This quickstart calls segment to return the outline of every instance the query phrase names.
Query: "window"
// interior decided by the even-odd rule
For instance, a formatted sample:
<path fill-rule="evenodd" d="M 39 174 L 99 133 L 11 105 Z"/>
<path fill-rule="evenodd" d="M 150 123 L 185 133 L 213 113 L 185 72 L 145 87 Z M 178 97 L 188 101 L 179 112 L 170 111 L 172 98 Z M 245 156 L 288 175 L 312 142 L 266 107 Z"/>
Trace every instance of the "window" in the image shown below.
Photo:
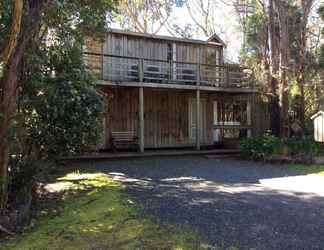
<path fill-rule="evenodd" d="M 216 112 L 217 113 L 213 115 L 217 119 L 214 119 L 214 125 L 248 125 L 247 106 L 247 101 L 227 101 L 223 102 L 217 102 L 216 109 L 214 107 L 214 112 Z"/>
<path fill-rule="evenodd" d="M 237 139 L 247 137 L 251 135 L 251 128 L 248 127 L 251 125 L 251 105 L 245 100 L 237 100 L 235 101 L 214 101 L 214 142 L 219 142 L 223 139 Z"/>

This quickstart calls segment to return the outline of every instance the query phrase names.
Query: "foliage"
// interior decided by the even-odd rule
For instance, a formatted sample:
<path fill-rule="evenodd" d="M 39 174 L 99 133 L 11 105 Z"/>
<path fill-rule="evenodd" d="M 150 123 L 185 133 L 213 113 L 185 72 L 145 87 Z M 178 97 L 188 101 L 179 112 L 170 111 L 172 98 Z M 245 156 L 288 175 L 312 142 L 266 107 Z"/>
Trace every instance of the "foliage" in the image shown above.
<path fill-rule="evenodd" d="M 120 14 L 116 14 L 116 20 L 122 28 L 144 33 L 158 33 L 168 20 L 173 10 L 173 6 L 180 6 L 183 4 L 183 0 L 152 0 L 148 1 L 142 0 L 133 1 L 125 0 L 120 0 L 120 6 L 119 4 Z"/>
<path fill-rule="evenodd" d="M 6 180 L 8 168 L 10 183 L 9 191 L 18 188 L 31 190 L 33 178 L 39 169 L 39 159 L 44 158 L 52 160 L 64 154 L 77 153 L 91 148 L 97 141 L 99 134 L 100 114 L 102 110 L 102 97 L 97 94 L 94 87 L 95 80 L 87 71 L 83 63 L 82 48 L 84 37 L 89 34 L 99 33 L 103 34 L 118 2 L 114 0 L 56 0 L 52 1 L 29 0 L 24 2 L 21 29 L 16 31 L 13 37 L 17 37 L 19 41 L 12 50 L 20 53 L 14 53 L 12 61 L 10 72 L 16 72 L 17 79 L 6 77 L 9 71 L 7 65 L 1 65 L 1 55 L 8 42 L 6 35 L 0 35 L 0 78 L 1 84 L 11 86 L 12 89 L 18 89 L 17 93 L 10 100 L 11 109 L 7 108 L 3 110 L 15 110 L 10 114 L 6 114 L 7 126 L 0 126 L 6 135 L 11 135 L 6 142 L 2 141 L 1 148 L 5 154 L 1 152 L 0 161 L 5 163 L 0 166 Z M 12 15 L 12 6 L 14 1 L 0 0 L 0 34 L 8 34 L 13 20 Z M 3 160 L 7 155 L 11 155 L 10 167 Z M 12 193 L 10 197 L 16 197 L 16 193 Z M 5 202 L 1 202 L 0 206 L 4 207 Z M 5 93 L 5 97 L 11 95 Z M 6 149 L 10 146 L 10 152 Z"/>
<path fill-rule="evenodd" d="M 272 135 L 266 134 L 266 135 L 259 137 L 247 138 L 241 141 L 240 145 L 243 155 L 251 159 L 256 160 L 262 159 L 264 160 L 267 156 L 280 152 L 281 149 L 283 145 L 280 139 Z"/>
<path fill-rule="evenodd" d="M 284 51 L 289 50 L 289 64 L 284 68 L 287 68 L 287 78 L 289 90 L 288 107 L 291 120 L 297 119 L 302 123 L 303 127 L 308 128 L 307 123 L 310 117 L 321 108 L 323 87 L 323 57 L 324 53 L 321 53 L 323 40 L 323 35 L 319 34 L 324 22 L 320 20 L 321 13 L 323 13 L 323 7 L 319 8 L 317 15 L 316 10 L 317 5 L 316 1 L 309 0 L 307 1 L 288 1 L 287 16 L 288 30 L 287 37 L 289 41 L 289 45 Z M 254 11 L 247 14 L 243 23 L 245 36 L 245 46 L 247 47 L 242 50 L 241 59 L 247 66 L 253 69 L 257 81 L 257 85 L 263 87 L 263 91 L 273 97 L 280 92 L 280 87 L 276 86 L 274 79 L 280 80 L 280 76 L 279 72 L 283 67 L 275 67 L 277 55 L 273 59 L 272 56 L 276 54 L 276 49 L 271 47 L 279 41 L 276 47 L 279 47 L 280 40 L 284 35 L 277 36 L 280 32 L 278 25 L 277 14 L 270 16 L 269 8 L 269 4 L 275 1 L 256 1 Z M 270 109 L 271 121 L 275 121 L 273 118 L 277 112 L 273 112 Z M 272 32 L 270 23 L 273 18 L 274 32 Z M 277 51 L 280 55 L 282 49 Z M 280 100 L 280 98 L 274 98 L 274 100 Z M 309 134 L 312 130 L 306 130 Z M 272 42 L 273 34 L 275 38 Z M 290 127 L 287 122 L 286 127 Z M 276 131 L 273 127 L 271 131 Z M 307 42 L 303 42 L 305 38 Z"/>
<path fill-rule="evenodd" d="M 290 138 L 283 140 L 279 138 L 272 135 L 267 134 L 260 137 L 243 139 L 240 143 L 241 148 L 243 155 L 251 159 L 256 160 L 264 160 L 268 157 L 272 155 L 292 155 L 290 156 L 305 155 L 311 156 L 322 155 L 324 152 L 323 147 L 319 143 L 315 142 L 312 138 L 308 137 L 304 138 Z"/>
<path fill-rule="evenodd" d="M 18 102 L 18 115 L 12 128 L 13 139 L 12 153 L 22 155 L 30 154 L 37 158 L 40 154 L 44 157 L 57 157 L 64 154 L 81 152 L 90 148 L 96 143 L 99 136 L 100 126 L 100 115 L 103 110 L 103 98 L 96 93 L 94 85 L 96 79 L 88 72 L 83 61 L 82 48 L 84 36 L 90 33 L 101 33 L 107 28 L 107 14 L 112 12 L 117 2 L 113 0 L 79 1 L 56 0 L 42 18 L 40 28 L 35 38 L 29 42 L 29 47 L 24 55 L 21 73 L 19 77 L 20 91 Z M 3 21 L 2 25 L 3 31 L 8 25 Z M 0 4 L 4 4 L 6 0 L 1 0 Z M 3 13 L 0 17 L 5 17 Z"/>
<path fill-rule="evenodd" d="M 102 100 L 95 90 L 92 86 L 87 86 L 87 81 L 79 81 L 75 79 L 70 79 L 62 76 L 52 79 L 47 79 L 39 95 L 33 98 L 33 110 L 29 113 L 31 117 L 27 117 L 27 128 L 33 138 L 34 145 L 41 150 L 42 156 L 44 153 L 48 156 L 57 156 L 83 152 L 97 144 L 100 133 L 100 116 L 103 109 Z"/>
<path fill-rule="evenodd" d="M 15 238 L 4 244 L 1 244 L 0 249 L 14 250 L 17 249 L 73 249 L 194 249 L 198 236 L 186 230 L 180 230 L 170 225 L 159 226 L 150 219 L 138 216 L 138 209 L 130 199 L 124 194 L 123 189 L 120 184 L 112 180 L 105 175 L 100 173 L 84 173 L 74 172 L 57 179 L 54 183 L 49 184 L 48 188 L 60 192 L 64 192 L 63 199 L 58 206 L 51 207 L 42 210 L 38 221 L 34 227 L 29 229 L 21 236 Z"/>
<path fill-rule="evenodd" d="M 26 132 L 32 140 L 30 140 L 33 147 L 38 150 L 38 154 L 47 157 L 56 157 L 69 154 L 79 153 L 92 148 L 97 143 L 100 136 L 101 126 L 101 115 L 103 111 L 103 98 L 99 96 L 94 87 L 95 79 L 88 73 L 82 60 L 82 52 L 78 46 L 72 45 L 63 51 L 54 47 L 48 49 L 47 54 L 48 61 L 46 71 L 40 72 L 29 79 L 29 83 L 26 85 L 19 101 L 20 105 L 20 112 Z M 30 60 L 37 64 L 35 57 Z M 58 73 L 51 74 L 53 71 Z"/>
<path fill-rule="evenodd" d="M 292 155 L 304 154 L 311 155 L 316 156 L 314 155 L 319 155 L 323 153 L 323 149 L 321 145 L 313 140 L 313 138 L 309 137 L 302 139 L 292 138 L 286 139 L 285 143 L 289 149 L 289 153 Z"/>

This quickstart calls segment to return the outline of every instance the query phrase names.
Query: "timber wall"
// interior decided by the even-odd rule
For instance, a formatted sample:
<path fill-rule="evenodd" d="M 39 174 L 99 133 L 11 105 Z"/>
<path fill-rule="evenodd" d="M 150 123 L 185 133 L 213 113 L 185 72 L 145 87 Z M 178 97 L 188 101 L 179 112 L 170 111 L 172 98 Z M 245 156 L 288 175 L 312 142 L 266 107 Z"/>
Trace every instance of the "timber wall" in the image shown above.
<path fill-rule="evenodd" d="M 169 89 L 169 90 L 149 88 L 144 88 L 144 122 L 145 148 L 153 148 L 195 146 L 195 141 L 190 135 L 190 99 L 195 98 L 195 91 L 190 91 Z M 253 103 L 252 108 L 252 135 L 257 136 L 262 135 L 269 127 L 269 122 L 267 106 L 259 95 L 246 94 L 236 95 L 220 93 L 201 92 L 201 106 L 205 107 L 201 110 L 201 145 L 213 145 L 213 124 L 214 120 L 213 101 L 216 100 L 220 102 L 232 100 L 247 100 Z M 106 126 L 105 136 L 106 146 L 109 147 L 109 138 L 110 132 L 125 131 L 133 131 L 138 132 L 138 88 L 107 87 L 103 89 L 107 95 Z"/>

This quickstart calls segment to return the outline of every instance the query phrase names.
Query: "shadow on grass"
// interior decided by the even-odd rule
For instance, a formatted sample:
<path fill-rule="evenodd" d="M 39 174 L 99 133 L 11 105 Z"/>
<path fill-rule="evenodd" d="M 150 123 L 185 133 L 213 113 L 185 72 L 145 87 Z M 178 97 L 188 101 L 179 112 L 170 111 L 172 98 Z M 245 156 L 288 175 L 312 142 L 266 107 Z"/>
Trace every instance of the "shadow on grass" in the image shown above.
<path fill-rule="evenodd" d="M 199 241 L 198 236 L 188 230 L 181 230 L 175 227 L 168 225 L 161 226 L 155 223 L 150 219 L 138 216 L 138 209 L 125 193 L 119 182 L 114 181 L 104 174 L 100 173 L 86 173 L 74 172 L 55 179 L 55 181 L 44 186 L 44 188 L 49 194 L 54 193 L 60 193 L 60 199 L 55 206 L 51 206 L 51 211 L 42 210 L 33 227 L 28 229 L 21 235 L 11 239 L 0 245 L 0 249 L 16 250 L 23 249 L 128 249 L 198 249 L 197 245 Z"/>

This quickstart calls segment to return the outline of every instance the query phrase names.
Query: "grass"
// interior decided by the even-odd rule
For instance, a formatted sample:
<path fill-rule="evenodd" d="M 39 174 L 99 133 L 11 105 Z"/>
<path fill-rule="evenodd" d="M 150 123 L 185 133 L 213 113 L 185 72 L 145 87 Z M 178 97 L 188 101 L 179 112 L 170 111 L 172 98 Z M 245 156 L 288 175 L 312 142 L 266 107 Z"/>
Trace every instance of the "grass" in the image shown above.
<path fill-rule="evenodd" d="M 81 173 L 69 173 L 63 177 L 57 179 L 57 181 L 50 186 L 59 190 L 64 190 L 64 195 L 60 196 L 62 199 L 51 211 L 43 210 L 37 219 L 34 226 L 26 230 L 23 234 L 9 240 L 1 244 L 0 249 L 12 250 L 45 249 L 51 250 L 58 249 L 63 249 L 67 250 L 71 249 L 112 249 L 116 250 L 121 249 L 172 249 L 176 250 L 187 249 L 197 249 L 198 236 L 190 231 L 182 230 L 170 225 L 166 225 L 162 226 L 157 224 L 150 219 L 138 216 L 138 209 L 125 193 L 119 183 L 112 180 L 106 175 L 98 173 L 93 174 Z"/>
<path fill-rule="evenodd" d="M 289 166 L 289 167 L 294 170 L 299 174 L 303 175 L 307 175 L 312 174 L 324 176 L 324 165 L 309 165 L 297 164 L 293 164 Z"/>

